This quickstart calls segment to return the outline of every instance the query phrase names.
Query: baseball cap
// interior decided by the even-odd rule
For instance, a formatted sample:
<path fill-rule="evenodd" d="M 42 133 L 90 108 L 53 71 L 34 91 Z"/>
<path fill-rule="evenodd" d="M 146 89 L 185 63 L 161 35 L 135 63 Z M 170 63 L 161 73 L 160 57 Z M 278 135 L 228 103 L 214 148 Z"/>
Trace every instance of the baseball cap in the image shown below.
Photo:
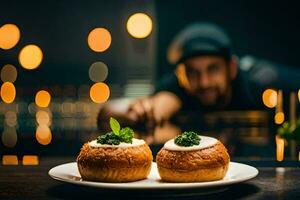
<path fill-rule="evenodd" d="M 218 55 L 223 57 L 226 59 L 230 59 L 231 55 L 232 55 L 231 50 L 231 43 L 230 39 L 224 30 L 216 25 L 211 23 L 195 23 L 190 25 L 189 25 L 180 32 L 178 34 L 171 43 L 168 50 L 168 59 L 171 64 L 177 64 L 183 61 L 188 58 L 196 56 L 205 55 Z"/>

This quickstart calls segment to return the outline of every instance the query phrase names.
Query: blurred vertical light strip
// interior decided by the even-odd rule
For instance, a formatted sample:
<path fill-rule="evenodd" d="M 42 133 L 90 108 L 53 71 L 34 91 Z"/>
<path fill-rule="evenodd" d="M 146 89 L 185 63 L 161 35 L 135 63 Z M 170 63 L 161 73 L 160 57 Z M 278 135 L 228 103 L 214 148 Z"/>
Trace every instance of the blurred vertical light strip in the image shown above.
<path fill-rule="evenodd" d="M 300 104 L 300 88 L 298 91 L 298 98 Z"/>
<path fill-rule="evenodd" d="M 22 164 L 25 165 L 39 165 L 39 159 L 37 155 L 24 155 L 22 160 Z"/>
<path fill-rule="evenodd" d="M 276 139 L 275 137 L 276 143 L 276 160 L 279 161 L 283 161 L 284 157 L 284 139 L 277 135 L 276 134 Z"/>
<path fill-rule="evenodd" d="M 51 130 L 49 126 L 51 125 L 51 117 L 52 119 L 51 111 L 39 110 L 36 113 L 36 121 L 38 125 L 36 129 L 36 140 L 42 145 L 47 145 L 51 143 L 52 139 L 52 135 Z"/>
<path fill-rule="evenodd" d="M 290 95 L 289 113 L 290 128 L 293 130 L 296 128 L 297 124 L 296 125 L 297 120 L 296 113 L 296 98 L 297 100 L 296 94 L 295 92 L 291 92 Z M 297 148 L 296 141 L 292 140 L 290 142 L 289 140 L 290 153 L 290 157 L 294 159 L 297 159 Z"/>
<path fill-rule="evenodd" d="M 2 158 L 2 165 L 18 165 L 18 159 L 16 155 L 3 155 Z"/>
<path fill-rule="evenodd" d="M 274 120 L 276 124 L 282 124 L 284 122 L 285 118 L 285 116 L 283 110 L 283 94 L 282 90 L 279 90 L 278 92 L 277 99 L 277 103 L 276 107 L 275 112 Z"/>
<path fill-rule="evenodd" d="M 296 128 L 296 123 L 297 119 L 296 112 L 296 94 L 295 92 L 291 92 L 290 95 L 290 105 L 289 103 L 290 108 L 289 112 L 290 124 L 292 129 Z"/>
<path fill-rule="evenodd" d="M 13 24 L 4 24 L 0 29 L 0 48 L 7 50 L 13 48 L 19 42 L 20 38 L 20 31 L 17 25 Z"/>

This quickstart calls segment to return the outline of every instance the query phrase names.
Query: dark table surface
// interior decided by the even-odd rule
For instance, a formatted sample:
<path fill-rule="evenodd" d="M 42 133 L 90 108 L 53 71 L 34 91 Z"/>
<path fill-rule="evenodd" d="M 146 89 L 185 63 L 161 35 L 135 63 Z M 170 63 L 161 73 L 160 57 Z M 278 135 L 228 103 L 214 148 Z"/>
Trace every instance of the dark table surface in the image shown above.
<path fill-rule="evenodd" d="M 172 190 L 166 191 L 162 190 L 158 191 L 141 190 L 137 191 L 131 190 L 104 190 L 96 188 L 91 188 L 74 185 L 61 182 L 52 179 L 48 174 L 49 169 L 57 165 L 69 162 L 73 162 L 76 158 L 64 157 L 45 157 L 40 159 L 39 166 L 24 166 L 19 164 L 18 166 L 6 166 L 0 165 L 0 199 L 89 199 L 93 198 L 102 199 L 300 199 L 300 162 L 287 162 L 279 163 L 271 161 L 258 161 L 236 160 L 235 161 L 243 162 L 258 167 L 259 171 L 259 175 L 255 178 L 247 182 L 234 185 L 224 188 L 218 188 L 219 192 L 210 194 L 203 194 L 211 191 L 207 190 L 192 189 L 188 190 Z"/>

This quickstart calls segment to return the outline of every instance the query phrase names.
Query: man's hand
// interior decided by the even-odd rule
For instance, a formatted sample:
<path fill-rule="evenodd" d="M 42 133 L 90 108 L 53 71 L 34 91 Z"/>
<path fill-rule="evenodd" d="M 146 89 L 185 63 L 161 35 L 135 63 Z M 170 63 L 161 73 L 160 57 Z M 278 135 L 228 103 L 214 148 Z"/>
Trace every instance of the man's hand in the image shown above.
<path fill-rule="evenodd" d="M 127 114 L 129 120 L 133 124 L 143 124 L 147 130 L 153 130 L 157 126 L 163 125 L 164 121 L 169 120 L 172 116 L 174 114 L 179 110 L 181 106 L 181 102 L 178 97 L 173 94 L 169 92 L 160 92 L 155 95 L 150 97 L 146 97 L 133 101 L 130 105 L 128 109 Z"/>
<path fill-rule="evenodd" d="M 160 123 L 160 119 L 158 117 L 160 116 L 155 116 L 154 114 L 154 110 L 155 106 L 154 105 L 154 101 L 153 97 L 143 97 L 145 98 L 138 99 L 133 101 L 129 107 L 128 110 L 127 114 L 129 121 L 133 124 L 144 124 L 146 129 L 148 130 L 152 130 L 154 127 L 155 126 Z"/>
<path fill-rule="evenodd" d="M 181 102 L 177 96 L 172 93 L 168 92 L 160 92 L 152 96 L 134 100 L 123 99 L 110 101 L 102 106 L 98 115 L 98 127 L 99 131 L 105 132 L 110 130 L 109 125 L 109 118 L 112 117 L 116 118 L 122 126 L 129 126 L 135 128 L 140 128 L 144 131 L 148 132 L 153 133 L 155 127 L 162 125 L 166 121 L 170 119 L 181 107 Z"/>

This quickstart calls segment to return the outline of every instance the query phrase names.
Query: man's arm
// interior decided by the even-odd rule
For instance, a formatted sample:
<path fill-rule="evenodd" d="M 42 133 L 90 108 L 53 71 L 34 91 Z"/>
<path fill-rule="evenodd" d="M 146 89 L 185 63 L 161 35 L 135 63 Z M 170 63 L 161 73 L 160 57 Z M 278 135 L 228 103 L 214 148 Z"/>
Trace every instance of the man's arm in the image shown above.
<path fill-rule="evenodd" d="M 124 99 L 118 100 L 114 100 L 107 103 L 101 108 L 98 117 L 98 126 L 99 130 L 104 131 L 108 131 L 109 129 L 108 122 L 110 117 L 114 117 L 124 126 L 130 126 L 143 125 L 147 129 L 152 129 L 156 126 L 161 124 L 165 121 L 169 120 L 181 107 L 181 100 L 174 94 L 170 92 L 165 91 L 161 91 L 152 96 L 142 98 L 133 100 Z"/>

